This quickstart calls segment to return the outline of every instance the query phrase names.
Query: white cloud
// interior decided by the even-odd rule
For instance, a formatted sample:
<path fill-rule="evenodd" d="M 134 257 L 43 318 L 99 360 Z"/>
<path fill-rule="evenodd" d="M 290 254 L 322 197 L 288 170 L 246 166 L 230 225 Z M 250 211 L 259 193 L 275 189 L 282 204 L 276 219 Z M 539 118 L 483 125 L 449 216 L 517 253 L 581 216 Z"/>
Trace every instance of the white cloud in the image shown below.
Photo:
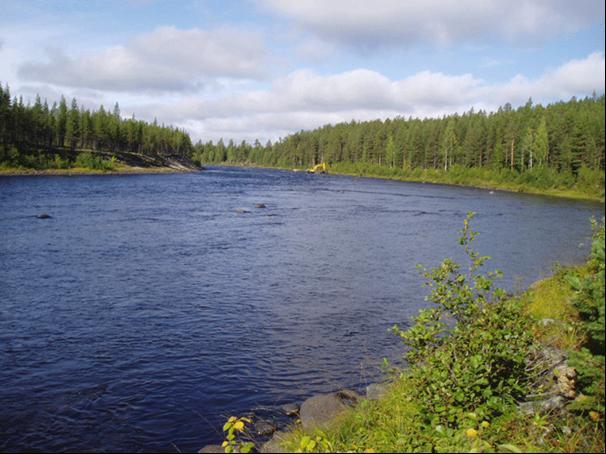
<path fill-rule="evenodd" d="M 115 91 L 137 92 L 154 91 L 182 91 L 198 89 L 209 81 L 220 77 L 241 79 L 258 78 L 263 72 L 265 53 L 263 42 L 257 34 L 224 27 L 212 30 L 190 29 L 180 29 L 164 25 L 148 33 L 137 36 L 124 46 L 114 46 L 92 55 L 71 57 L 58 50 L 49 51 L 48 62 L 25 62 L 19 68 L 18 74 L 24 80 L 47 83 L 67 87 L 76 87 Z"/>
<path fill-rule="evenodd" d="M 301 28 L 316 34 L 326 40 L 359 48 L 367 49 L 382 45 L 406 47 L 416 43 L 445 46 L 461 43 L 476 43 L 496 40 L 521 45 L 533 45 L 549 37 L 565 32 L 574 31 L 604 17 L 604 0 L 448 0 L 430 0 L 416 1 L 394 0 L 291 0 L 258 0 L 266 9 L 291 20 Z"/>
<path fill-rule="evenodd" d="M 510 102 L 514 104 L 523 102 L 530 97 L 536 100 L 564 100 L 574 96 L 591 94 L 592 90 L 603 94 L 605 82 L 605 65 L 604 54 L 596 52 L 583 59 L 572 60 L 552 70 L 547 72 L 537 79 L 529 79 L 522 75 L 517 75 L 508 82 L 501 85 L 490 85 L 483 87 L 478 91 L 477 96 L 492 104 Z"/>
<path fill-rule="evenodd" d="M 592 94 L 594 90 L 599 93 L 604 93 L 604 53 L 593 53 L 584 59 L 572 60 L 533 79 L 519 75 L 504 83 L 491 84 L 470 74 L 450 75 L 428 71 L 422 71 L 402 80 L 392 80 L 377 72 L 365 69 L 359 69 L 332 75 L 319 75 L 311 71 L 298 71 L 276 80 L 268 90 L 254 90 L 220 98 L 204 98 L 189 96 L 169 105 L 155 104 L 134 107 L 136 114 L 148 118 L 156 116 L 163 121 L 175 123 L 188 128 L 196 138 L 206 139 L 223 137 L 236 139 L 275 138 L 302 129 L 314 128 L 324 124 L 400 116 L 433 117 L 451 113 L 467 111 L 471 108 L 493 110 L 509 101 L 514 105 L 523 104 L 530 96 L 537 102 L 548 102 Z"/>

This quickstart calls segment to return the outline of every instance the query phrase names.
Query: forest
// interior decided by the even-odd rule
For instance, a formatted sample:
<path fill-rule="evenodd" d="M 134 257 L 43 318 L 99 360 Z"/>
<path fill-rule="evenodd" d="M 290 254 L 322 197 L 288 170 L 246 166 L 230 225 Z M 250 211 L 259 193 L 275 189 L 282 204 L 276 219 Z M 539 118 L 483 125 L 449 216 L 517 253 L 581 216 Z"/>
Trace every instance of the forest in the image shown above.
<path fill-rule="evenodd" d="M 176 128 L 138 120 L 133 117 L 126 119 L 121 117 L 119 106 L 116 102 L 112 111 L 106 111 L 103 106 L 96 110 L 90 110 L 79 107 L 77 100 L 73 98 L 69 106 L 64 98 L 50 106 L 38 96 L 33 104 L 24 104 L 22 97 L 11 98 L 9 86 L 0 87 L 0 167 L 19 168 L 67 168 L 75 165 L 103 169 L 111 168 L 112 158 L 131 160 L 135 162 L 155 164 L 161 157 L 172 157 L 176 159 L 188 159 L 193 150 L 189 134 L 185 131 Z"/>
<path fill-rule="evenodd" d="M 82 109 L 74 98 L 69 106 L 64 98 L 50 106 L 37 95 L 34 103 L 24 103 L 22 97 L 11 97 L 9 87 L 0 88 L 0 168 L 63 168 L 75 166 L 110 169 L 116 160 L 151 166 L 162 164 L 166 158 L 202 164 L 234 164 L 303 169 L 325 161 L 335 173 L 393 178 L 407 180 L 464 184 L 536 192 L 554 190 L 579 196 L 599 199 L 604 197 L 604 160 L 605 147 L 604 94 L 544 105 L 529 102 L 515 109 L 508 103 L 493 112 L 472 110 L 439 118 L 402 118 L 325 125 L 315 130 L 295 132 L 273 143 L 223 141 L 198 141 L 194 146 L 188 133 L 178 128 L 122 117 L 117 102 L 111 112 L 102 106 L 97 110 Z"/>
<path fill-rule="evenodd" d="M 288 136 L 273 144 L 222 142 L 196 143 L 193 158 L 202 163 L 234 163 L 291 168 L 308 167 L 320 162 L 327 162 L 336 172 L 374 176 L 397 177 L 404 179 L 432 180 L 464 184 L 469 178 L 500 182 L 513 182 L 532 187 L 576 187 L 586 193 L 598 191 L 603 195 L 604 179 L 604 96 L 594 96 L 555 103 L 544 106 L 530 101 L 516 109 L 507 104 L 490 113 L 481 110 L 435 118 L 400 118 L 329 125 L 310 131 L 301 131 Z"/>

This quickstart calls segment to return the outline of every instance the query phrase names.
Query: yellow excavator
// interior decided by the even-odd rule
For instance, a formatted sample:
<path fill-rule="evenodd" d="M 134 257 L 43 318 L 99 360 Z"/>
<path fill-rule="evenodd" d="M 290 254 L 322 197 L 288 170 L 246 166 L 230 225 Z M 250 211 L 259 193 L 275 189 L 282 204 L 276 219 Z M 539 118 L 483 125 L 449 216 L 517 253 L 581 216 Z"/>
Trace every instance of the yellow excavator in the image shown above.
<path fill-rule="evenodd" d="M 327 167 L 326 163 L 320 163 L 322 164 L 318 164 L 308 169 L 307 168 L 307 173 L 313 173 L 311 174 L 320 173 L 326 173 L 327 171 Z"/>

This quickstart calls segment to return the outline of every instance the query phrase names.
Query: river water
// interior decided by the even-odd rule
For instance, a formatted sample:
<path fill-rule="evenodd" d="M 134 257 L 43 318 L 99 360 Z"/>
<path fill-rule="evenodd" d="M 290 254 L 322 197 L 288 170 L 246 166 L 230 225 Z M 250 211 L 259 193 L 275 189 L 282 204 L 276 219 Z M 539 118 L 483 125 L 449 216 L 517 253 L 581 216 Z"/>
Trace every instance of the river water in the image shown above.
<path fill-rule="evenodd" d="M 256 169 L 217 168 L 193 174 L 63 177 L 0 177 L 0 449 L 7 451 L 192 451 L 221 438 L 217 431 L 225 417 L 261 407 L 270 408 L 343 387 L 359 389 L 379 378 L 381 358 L 399 358 L 402 348 L 387 329 L 396 322 L 402 325 L 426 302 L 416 264 L 435 265 L 446 256 L 461 257 L 456 238 L 467 210 L 478 212 L 474 227 L 481 232 L 476 246 L 494 259 L 487 266 L 505 271 L 504 287 L 513 291 L 549 274 L 554 262 L 581 262 L 588 252 L 591 215 L 601 219 L 605 209 L 598 204 L 475 189 Z M 51 214 L 51 219 L 36 219 L 42 211 Z M 266 209 L 255 209 L 255 203 L 266 203 Z"/>

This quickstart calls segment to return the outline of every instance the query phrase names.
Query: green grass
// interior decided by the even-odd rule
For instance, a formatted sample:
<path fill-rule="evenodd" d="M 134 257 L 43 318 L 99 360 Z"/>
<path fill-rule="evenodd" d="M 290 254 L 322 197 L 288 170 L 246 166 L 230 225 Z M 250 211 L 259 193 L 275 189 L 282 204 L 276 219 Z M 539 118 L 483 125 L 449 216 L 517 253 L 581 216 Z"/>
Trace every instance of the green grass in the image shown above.
<path fill-rule="evenodd" d="M 557 269 L 552 277 L 537 282 L 526 292 L 520 297 L 527 312 L 536 322 L 533 326 L 533 333 L 543 344 L 564 350 L 575 350 L 580 348 L 587 340 L 580 320 L 578 311 L 572 303 L 575 292 L 567 280 L 569 275 L 584 276 L 588 274 L 587 265 L 581 266 Z"/>
<path fill-rule="evenodd" d="M 548 171 L 520 174 L 506 170 L 496 171 L 488 169 L 468 168 L 453 168 L 447 172 L 431 169 L 421 169 L 407 170 L 376 165 L 366 165 L 359 163 L 335 163 L 329 167 L 329 172 L 344 175 L 388 179 L 402 181 L 454 185 L 551 196 L 593 201 L 604 201 L 604 173 L 588 171 L 588 175 L 574 179 L 566 175 L 559 175 L 554 172 Z"/>

